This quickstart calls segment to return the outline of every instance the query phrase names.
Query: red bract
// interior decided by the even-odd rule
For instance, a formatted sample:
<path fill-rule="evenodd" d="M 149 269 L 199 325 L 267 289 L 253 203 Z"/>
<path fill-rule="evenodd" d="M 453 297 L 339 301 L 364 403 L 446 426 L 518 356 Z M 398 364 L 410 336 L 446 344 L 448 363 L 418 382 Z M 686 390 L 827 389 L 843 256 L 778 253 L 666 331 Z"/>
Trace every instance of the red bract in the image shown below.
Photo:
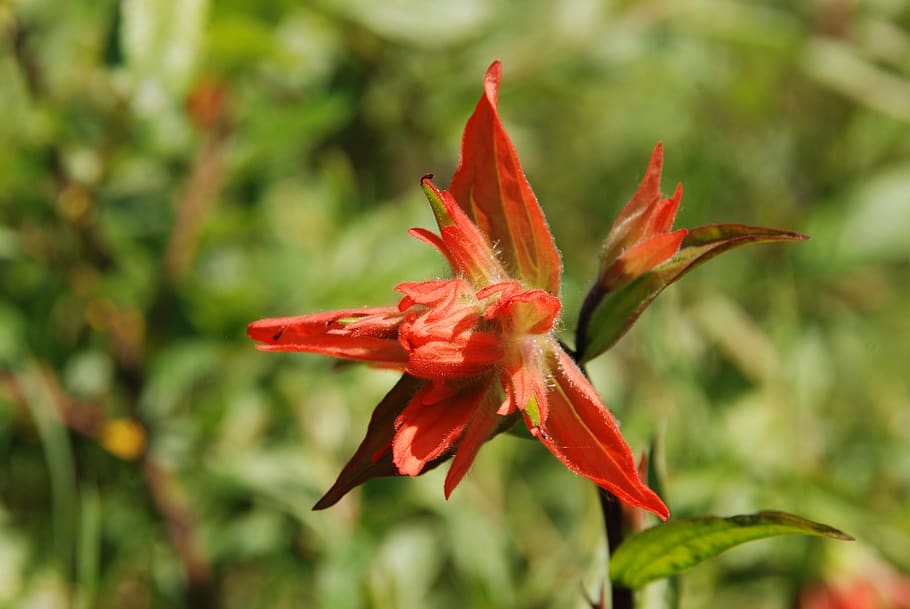
<path fill-rule="evenodd" d="M 670 259 L 678 252 L 688 230 L 683 228 L 670 232 L 680 204 L 682 195 L 682 185 L 678 185 L 673 197 L 663 199 L 659 189 L 663 158 L 663 144 L 658 144 L 654 151 L 644 178 L 637 191 L 621 212 L 608 235 L 602 251 L 602 266 L 599 279 L 600 287 L 606 291 L 613 291 Z"/>
<path fill-rule="evenodd" d="M 573 359 L 564 351 L 553 332 L 561 307 L 558 297 L 561 261 L 540 207 L 522 171 L 514 149 L 498 117 L 496 102 L 501 70 L 497 61 L 486 72 L 485 91 L 466 127 L 460 163 L 448 191 L 439 191 L 426 177 L 422 182 L 439 226 L 439 234 L 416 228 L 409 233 L 439 250 L 450 263 L 455 278 L 400 284 L 395 288 L 403 295 L 397 307 L 356 309 L 298 317 L 262 320 L 249 325 L 249 334 L 263 350 L 304 351 L 398 367 L 405 375 L 375 410 L 363 443 L 317 508 L 330 506 L 356 485 L 377 475 L 417 475 L 454 456 L 444 485 L 447 498 L 470 467 L 482 443 L 521 417 L 533 435 L 571 470 L 590 479 L 624 501 L 667 518 L 668 508 L 639 478 L 632 454 L 613 418 Z"/>

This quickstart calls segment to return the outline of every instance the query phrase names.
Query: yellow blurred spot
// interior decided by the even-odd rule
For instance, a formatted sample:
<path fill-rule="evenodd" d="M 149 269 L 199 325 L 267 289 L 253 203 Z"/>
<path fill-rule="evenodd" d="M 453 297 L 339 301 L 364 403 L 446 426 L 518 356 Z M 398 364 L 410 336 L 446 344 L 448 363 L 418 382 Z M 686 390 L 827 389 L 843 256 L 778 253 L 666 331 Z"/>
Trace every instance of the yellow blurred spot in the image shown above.
<path fill-rule="evenodd" d="M 99 438 L 99 442 L 103 448 L 116 456 L 126 460 L 138 459 L 144 452 L 146 447 L 146 432 L 140 424 L 130 419 L 114 419 L 104 423 Z"/>
<path fill-rule="evenodd" d="M 76 222 L 83 218 L 90 209 L 92 202 L 89 194 L 86 189 L 78 185 L 73 184 L 66 187 L 60 195 L 58 202 L 61 210 L 69 221 Z"/>

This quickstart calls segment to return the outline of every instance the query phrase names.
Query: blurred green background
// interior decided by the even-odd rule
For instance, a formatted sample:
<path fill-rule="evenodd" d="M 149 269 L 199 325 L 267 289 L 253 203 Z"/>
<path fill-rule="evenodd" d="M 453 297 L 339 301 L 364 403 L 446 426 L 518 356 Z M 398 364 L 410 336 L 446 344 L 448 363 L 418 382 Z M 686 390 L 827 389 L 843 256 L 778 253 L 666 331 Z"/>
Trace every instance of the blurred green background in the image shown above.
<path fill-rule="evenodd" d="M 591 484 L 569 473 L 539 444 L 505 436 L 487 445 L 450 501 L 442 500 L 442 468 L 418 479 L 373 480 L 327 512 L 309 511 L 360 441 L 372 409 L 396 375 L 308 355 L 259 353 L 245 336 L 246 323 L 259 318 L 396 302 L 395 283 L 441 276 L 446 266 L 438 253 L 404 234 L 411 226 L 434 226 L 418 180 L 430 171 L 445 185 L 457 163 L 461 131 L 481 92 L 483 70 L 496 58 L 505 64 L 499 107 L 565 257 L 565 336 L 596 268 L 598 244 L 640 179 L 655 142 L 665 143 L 664 191 L 685 183 L 678 227 L 731 221 L 793 229 L 812 235 L 810 242 L 745 249 L 713 261 L 664 293 L 617 348 L 592 363 L 590 373 L 634 448 L 659 436 L 673 517 L 780 509 L 832 524 L 857 536 L 857 543 L 787 537 L 744 546 L 685 575 L 682 607 L 793 607 L 812 585 L 910 571 L 910 4 L 901 0 L 731 1 L 707 0 L 492 2 L 477 0 L 405 1 L 26 0 L 0 3 L 0 497 L 0 607 L 201 608 L 579 608 L 599 587 L 605 567 L 600 511 Z"/>

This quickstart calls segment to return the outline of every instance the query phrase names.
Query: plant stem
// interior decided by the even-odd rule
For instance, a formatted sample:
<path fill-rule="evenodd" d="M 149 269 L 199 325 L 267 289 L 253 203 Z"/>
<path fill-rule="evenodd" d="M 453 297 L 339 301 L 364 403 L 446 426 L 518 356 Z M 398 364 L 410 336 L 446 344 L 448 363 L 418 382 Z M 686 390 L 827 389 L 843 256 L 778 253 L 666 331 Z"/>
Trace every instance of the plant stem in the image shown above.
<path fill-rule="evenodd" d="M 613 555 L 624 539 L 625 533 L 620 501 L 613 494 L 599 486 L 595 485 L 600 501 L 608 549 L 608 564 Z M 631 589 L 611 583 L 611 601 L 610 608 L 615 609 L 634 609 L 634 595 Z M 591 312 L 603 296 L 603 292 L 597 292 L 597 285 L 589 293 L 584 306 L 582 318 L 579 322 L 577 340 L 581 340 Z M 585 376 L 588 377 L 587 369 L 579 361 L 579 355 L 582 351 L 577 342 L 575 351 L 568 351 L 579 366 Z M 596 609 L 606 609 L 603 605 L 605 600 L 602 596 L 600 600 L 601 607 Z"/>
<path fill-rule="evenodd" d="M 580 309 L 576 329 L 576 337 L 575 344 L 577 356 L 575 358 L 577 363 L 580 356 L 584 355 L 587 348 L 587 329 L 594 311 L 607 294 L 598 283 L 594 284 L 587 294 Z"/>
<path fill-rule="evenodd" d="M 609 555 L 610 559 L 624 539 L 621 505 L 618 499 L 611 493 L 598 486 L 598 490 L 606 533 Z M 634 609 L 634 596 L 632 590 L 614 583 L 611 587 L 611 609 Z"/>

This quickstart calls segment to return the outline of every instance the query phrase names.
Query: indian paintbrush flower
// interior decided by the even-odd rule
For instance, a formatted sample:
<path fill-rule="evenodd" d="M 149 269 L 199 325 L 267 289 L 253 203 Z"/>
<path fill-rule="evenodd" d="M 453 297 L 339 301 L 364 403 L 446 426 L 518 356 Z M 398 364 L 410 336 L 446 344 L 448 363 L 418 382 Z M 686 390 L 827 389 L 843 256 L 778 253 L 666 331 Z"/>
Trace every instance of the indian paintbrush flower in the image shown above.
<path fill-rule="evenodd" d="M 262 350 L 313 352 L 398 368 L 405 374 L 375 410 L 363 443 L 317 508 L 328 507 L 361 482 L 379 475 L 418 475 L 453 456 L 444 486 L 447 498 L 469 469 L 482 443 L 521 418 L 535 437 L 572 471 L 588 478 L 623 501 L 666 518 L 669 512 L 659 497 L 640 480 L 632 454 L 615 421 L 579 367 L 553 334 L 562 307 L 558 296 L 562 263 L 540 206 L 525 177 L 512 144 L 497 114 L 497 96 L 502 67 L 495 61 L 485 75 L 485 90 L 465 129 L 460 162 L 448 190 L 438 190 L 427 176 L 421 181 L 437 221 L 439 234 L 417 227 L 409 233 L 439 250 L 451 266 L 453 278 L 403 283 L 395 287 L 402 296 L 397 306 L 353 309 L 295 317 L 262 320 L 250 324 L 248 332 Z M 628 229 L 610 236 L 619 246 L 666 231 L 674 213 L 663 209 L 642 219 L 630 213 Z"/>

